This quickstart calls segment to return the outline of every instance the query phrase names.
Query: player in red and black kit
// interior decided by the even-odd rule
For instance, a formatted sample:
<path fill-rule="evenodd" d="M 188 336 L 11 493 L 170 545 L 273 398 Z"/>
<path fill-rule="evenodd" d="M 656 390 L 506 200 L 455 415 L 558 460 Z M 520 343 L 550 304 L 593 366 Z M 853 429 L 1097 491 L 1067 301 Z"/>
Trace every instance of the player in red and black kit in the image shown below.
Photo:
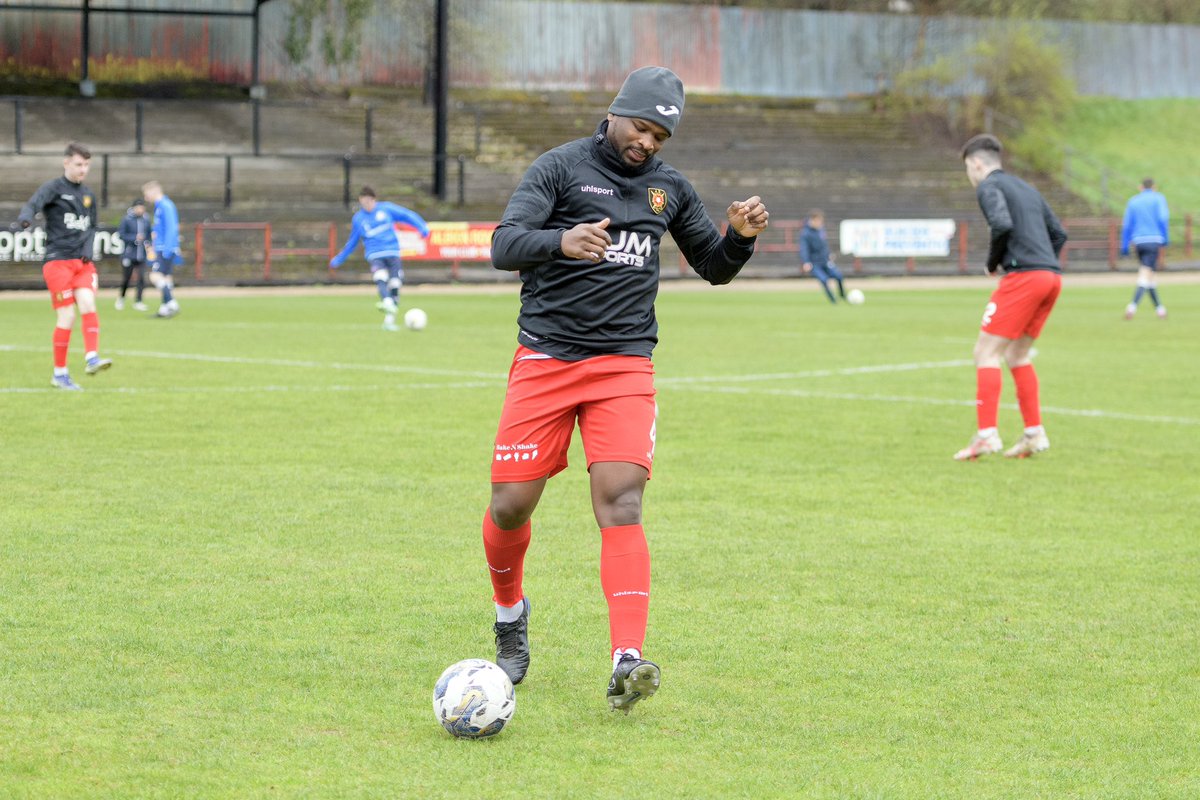
<path fill-rule="evenodd" d="M 67 353 L 77 307 L 81 316 L 85 350 L 86 373 L 95 374 L 112 366 L 112 361 L 98 356 L 99 324 L 96 309 L 97 274 L 92 259 L 97 217 L 96 197 L 83 182 L 90 168 L 91 151 L 77 142 L 65 147 L 64 176 L 43 184 L 20 211 L 18 222 L 27 229 L 39 212 L 45 220 L 46 249 L 43 273 L 57 317 L 53 338 L 54 369 L 52 384 L 59 389 L 82 390 L 71 378 L 67 366 Z"/>
<path fill-rule="evenodd" d="M 756 236 L 767 226 L 768 213 L 757 196 L 728 207 L 729 232 L 720 234 L 688 180 L 656 156 L 678 124 L 685 104 L 682 82 L 668 69 L 648 66 L 631 73 L 593 136 L 568 143 L 541 155 L 530 168 L 510 200 L 491 244 L 494 267 L 519 271 L 522 282 L 518 340 L 494 448 L 491 502 L 483 521 L 484 548 L 494 590 L 497 662 L 517 684 L 529 667 L 529 602 L 522 589 L 524 556 L 532 533 L 530 520 L 548 479 L 567 466 L 567 450 L 577 420 L 587 457 L 594 514 L 601 531 L 601 583 L 609 608 L 613 671 L 607 694 L 611 708 L 624 710 L 658 690 L 660 667 L 641 657 L 649 605 L 650 560 L 642 522 L 642 495 L 652 467 L 657 412 L 651 355 L 658 338 L 654 304 L 659 282 L 659 251 L 663 235 L 669 232 L 692 267 L 711 284 L 729 283 L 752 255 Z"/>
<path fill-rule="evenodd" d="M 1024 458 L 1049 449 L 1049 441 L 1041 422 L 1038 379 L 1031 360 L 1031 351 L 1061 291 L 1060 253 L 1067 240 L 1067 233 L 1038 191 L 1024 181 L 1004 172 L 1001 167 L 1001 142 L 994 136 L 985 133 L 969 140 L 962 149 L 964 164 L 991 232 L 987 269 L 992 274 L 1003 268 L 1004 274 L 986 307 L 974 353 L 977 378 L 977 431 L 967 447 L 954 454 L 956 460 L 969 460 L 1004 450 L 996 427 L 1001 389 L 1001 358 L 1006 362 L 1016 385 L 1018 402 L 1025 425 L 1022 438 L 1003 454 L 1008 457 Z"/>

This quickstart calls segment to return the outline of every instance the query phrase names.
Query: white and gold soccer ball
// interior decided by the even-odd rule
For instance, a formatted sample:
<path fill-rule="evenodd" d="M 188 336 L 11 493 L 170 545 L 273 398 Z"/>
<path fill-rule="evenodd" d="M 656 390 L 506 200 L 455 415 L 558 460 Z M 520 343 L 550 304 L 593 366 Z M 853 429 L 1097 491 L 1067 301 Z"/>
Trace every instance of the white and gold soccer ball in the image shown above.
<path fill-rule="evenodd" d="M 847 292 L 846 297 L 847 302 L 853 305 L 862 305 L 865 301 L 865 295 L 860 289 L 852 289 Z"/>
<path fill-rule="evenodd" d="M 516 703 L 514 687 L 507 675 L 498 665 L 483 659 L 467 659 L 449 666 L 436 681 L 433 693 L 433 710 L 438 721 L 453 737 L 474 739 L 489 737 L 499 733 L 514 715 Z"/>
<path fill-rule="evenodd" d="M 426 312 L 418 308 L 411 308 L 404 314 L 404 323 L 409 330 L 419 331 L 425 328 L 428 320 Z"/>

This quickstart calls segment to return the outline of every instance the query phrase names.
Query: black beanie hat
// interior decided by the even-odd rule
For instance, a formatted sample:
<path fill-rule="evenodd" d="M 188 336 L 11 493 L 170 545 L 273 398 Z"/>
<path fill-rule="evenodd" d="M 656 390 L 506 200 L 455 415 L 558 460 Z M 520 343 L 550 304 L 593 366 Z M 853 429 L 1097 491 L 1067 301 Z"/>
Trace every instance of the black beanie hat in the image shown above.
<path fill-rule="evenodd" d="M 665 67 L 643 67 L 630 73 L 608 111 L 617 116 L 638 118 L 659 124 L 672 135 L 681 117 L 684 106 L 684 91 L 682 81 L 675 73 Z"/>

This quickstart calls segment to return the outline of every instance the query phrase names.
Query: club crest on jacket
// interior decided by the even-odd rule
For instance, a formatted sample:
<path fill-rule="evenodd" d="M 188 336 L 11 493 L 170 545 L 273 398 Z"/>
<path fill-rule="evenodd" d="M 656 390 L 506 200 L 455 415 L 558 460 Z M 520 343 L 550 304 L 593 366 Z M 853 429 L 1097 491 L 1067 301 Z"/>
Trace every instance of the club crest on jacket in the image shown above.
<path fill-rule="evenodd" d="M 665 190 L 656 188 L 648 188 L 648 197 L 649 205 L 654 214 L 660 214 L 667 208 L 667 194 Z"/>

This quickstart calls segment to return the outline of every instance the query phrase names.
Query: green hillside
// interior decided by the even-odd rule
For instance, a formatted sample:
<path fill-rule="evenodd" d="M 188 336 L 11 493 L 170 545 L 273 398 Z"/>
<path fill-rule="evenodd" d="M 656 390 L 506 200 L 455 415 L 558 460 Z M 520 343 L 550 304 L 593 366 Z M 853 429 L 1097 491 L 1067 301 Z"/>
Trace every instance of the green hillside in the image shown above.
<path fill-rule="evenodd" d="M 1069 170 L 1075 180 L 1071 188 L 1098 202 L 1098 173 L 1101 166 L 1109 171 L 1109 194 L 1112 207 L 1119 211 L 1127 198 L 1137 190 L 1143 177 L 1154 177 L 1171 204 L 1173 236 L 1182 234 L 1184 213 L 1200 214 L 1200 156 L 1191 144 L 1200 141 L 1200 99 L 1172 99 L 1133 101 L 1096 98 L 1086 98 L 1080 100 L 1063 127 L 1071 147 L 1077 155 L 1071 159 Z"/>

